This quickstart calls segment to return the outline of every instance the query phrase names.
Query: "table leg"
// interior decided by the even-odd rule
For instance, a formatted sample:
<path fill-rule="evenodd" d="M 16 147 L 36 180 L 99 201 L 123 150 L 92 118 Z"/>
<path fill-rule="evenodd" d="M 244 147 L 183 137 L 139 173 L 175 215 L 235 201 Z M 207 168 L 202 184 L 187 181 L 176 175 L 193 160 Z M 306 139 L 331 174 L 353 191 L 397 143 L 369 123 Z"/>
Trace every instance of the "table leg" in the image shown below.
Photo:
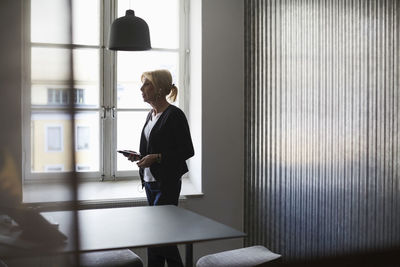
<path fill-rule="evenodd" d="M 193 267 L 193 245 L 192 243 L 188 243 L 187 245 L 186 243 L 186 258 L 185 267 Z"/>

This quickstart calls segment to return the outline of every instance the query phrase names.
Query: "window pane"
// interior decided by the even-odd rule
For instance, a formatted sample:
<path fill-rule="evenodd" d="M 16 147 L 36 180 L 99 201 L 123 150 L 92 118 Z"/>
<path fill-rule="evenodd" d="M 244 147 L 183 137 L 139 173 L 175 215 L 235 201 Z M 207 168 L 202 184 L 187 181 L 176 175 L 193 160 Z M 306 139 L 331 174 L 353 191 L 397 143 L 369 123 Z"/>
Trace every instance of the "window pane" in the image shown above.
<path fill-rule="evenodd" d="M 129 0 L 118 0 L 118 17 L 124 16 L 127 9 L 132 9 L 135 11 L 135 15 L 145 20 L 148 24 L 150 32 L 151 44 L 153 48 L 168 48 L 175 49 L 179 48 L 179 0 L 137 0 L 133 1 Z"/>
<path fill-rule="evenodd" d="M 69 152 L 71 143 L 70 132 L 71 122 L 69 114 L 57 113 L 32 112 L 31 121 L 31 168 L 32 172 L 45 172 L 49 171 L 53 172 L 57 170 L 56 166 L 64 166 L 63 170 L 67 171 L 71 169 L 71 157 Z"/>
<path fill-rule="evenodd" d="M 117 129 L 117 150 L 133 150 L 139 152 L 140 135 L 146 119 L 148 112 L 118 112 Z M 117 153 L 117 171 L 132 170 L 136 170 L 138 169 L 135 163 L 133 163 L 120 153 Z"/>
<path fill-rule="evenodd" d="M 32 49 L 32 66 L 31 70 L 32 88 L 31 101 L 33 105 L 46 105 L 69 104 L 68 94 L 69 62 L 69 50 L 56 48 L 38 48 L 36 47 Z M 73 49 L 74 65 L 74 96 L 75 104 L 97 107 L 99 106 L 99 57 L 97 49 Z"/>
<path fill-rule="evenodd" d="M 69 62 L 70 64 L 69 56 L 70 50 L 66 49 L 50 48 L 39 48 L 33 47 L 31 53 L 31 77 L 32 81 L 48 81 L 54 83 L 61 81 L 67 81 L 70 75 Z"/>
<path fill-rule="evenodd" d="M 31 42 L 52 43 L 64 44 L 69 43 L 69 38 L 68 25 L 69 21 L 68 14 L 68 0 L 31 0 Z M 72 2 L 73 10 L 73 39 L 75 44 L 95 45 L 99 45 L 99 35 L 100 22 L 99 24 L 100 15 L 99 0 L 87 0 L 81 1 L 75 0 Z"/>
<path fill-rule="evenodd" d="M 127 52 L 118 52 L 117 84 L 117 108 L 149 108 L 148 104 L 144 102 L 141 93 L 140 88 L 142 84 L 140 80 L 141 74 L 145 71 L 159 69 L 167 69 L 171 72 L 174 84 L 177 84 L 179 80 L 178 74 L 179 66 L 179 56 L 177 52 L 167 52 L 148 51 L 144 52 L 131 53 Z"/>
<path fill-rule="evenodd" d="M 74 84 L 75 88 L 80 88 L 80 95 L 78 99 L 77 104 L 81 105 L 85 105 L 95 107 L 99 107 L 100 77 L 100 69 L 99 54 L 99 50 L 95 49 L 75 49 L 74 52 Z"/>
<path fill-rule="evenodd" d="M 100 126 L 99 113 L 97 112 L 79 112 L 75 117 L 76 133 L 75 131 L 76 139 L 76 161 L 77 171 L 99 171 L 99 165 L 100 153 L 99 149 L 100 145 L 99 126 Z"/>
<path fill-rule="evenodd" d="M 65 113 L 56 113 L 33 111 L 31 118 L 31 168 L 32 172 L 41 172 L 72 171 L 71 152 L 71 142 L 72 138 L 71 133 L 71 117 Z M 76 159 L 76 165 L 85 166 L 85 171 L 99 171 L 99 149 L 100 145 L 99 138 L 99 112 L 80 112 L 75 115 L 75 122 L 78 128 L 76 134 L 78 140 L 77 145 L 85 149 L 77 151 L 75 155 Z"/>
<path fill-rule="evenodd" d="M 92 45 L 99 45 L 100 39 L 100 5 L 99 0 L 75 0 L 72 2 L 73 6 L 73 44 Z"/>
<path fill-rule="evenodd" d="M 58 43 L 68 43 L 69 38 L 68 33 L 68 23 L 69 19 L 67 10 L 68 6 L 68 0 L 31 0 L 31 42 Z"/>

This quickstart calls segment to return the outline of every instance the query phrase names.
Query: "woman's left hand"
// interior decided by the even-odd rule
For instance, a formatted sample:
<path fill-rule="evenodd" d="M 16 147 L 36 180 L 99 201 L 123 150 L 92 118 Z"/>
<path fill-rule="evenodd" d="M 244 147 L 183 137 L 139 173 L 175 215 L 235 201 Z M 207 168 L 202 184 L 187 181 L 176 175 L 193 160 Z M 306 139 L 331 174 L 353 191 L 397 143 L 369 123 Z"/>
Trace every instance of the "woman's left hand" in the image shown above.
<path fill-rule="evenodd" d="M 150 167 L 155 161 L 156 163 L 157 158 L 157 154 L 150 154 L 148 155 L 147 155 L 137 162 L 137 166 L 141 168 L 143 168 Z"/>

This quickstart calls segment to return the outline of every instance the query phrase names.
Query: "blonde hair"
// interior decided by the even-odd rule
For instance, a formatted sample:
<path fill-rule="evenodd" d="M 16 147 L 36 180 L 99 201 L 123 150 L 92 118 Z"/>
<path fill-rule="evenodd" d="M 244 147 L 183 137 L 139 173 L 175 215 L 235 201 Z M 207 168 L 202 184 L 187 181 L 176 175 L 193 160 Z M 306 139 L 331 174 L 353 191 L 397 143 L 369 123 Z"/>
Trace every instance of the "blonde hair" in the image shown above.
<path fill-rule="evenodd" d="M 168 98 L 171 102 L 175 102 L 178 92 L 178 90 L 176 86 L 172 82 L 172 77 L 171 73 L 167 70 L 166 69 L 162 69 L 160 70 L 148 71 L 143 73 L 141 77 L 141 81 L 144 82 L 145 79 L 149 80 L 152 83 L 156 90 L 160 90 L 161 95 L 165 97 L 166 96 L 168 96 Z"/>

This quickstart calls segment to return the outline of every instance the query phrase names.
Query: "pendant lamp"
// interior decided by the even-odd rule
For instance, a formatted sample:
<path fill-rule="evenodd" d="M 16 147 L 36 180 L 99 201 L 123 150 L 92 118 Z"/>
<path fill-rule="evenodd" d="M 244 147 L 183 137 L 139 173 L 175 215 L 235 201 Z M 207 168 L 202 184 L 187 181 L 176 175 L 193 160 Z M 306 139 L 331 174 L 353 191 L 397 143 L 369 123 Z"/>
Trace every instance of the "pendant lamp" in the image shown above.
<path fill-rule="evenodd" d="M 149 32 L 149 28 L 147 24 L 144 20 L 140 18 L 135 16 L 135 12 L 130 9 L 126 11 L 125 16 L 116 19 L 112 24 L 110 29 L 109 40 L 109 49 L 112 50 L 135 51 L 140 51 L 147 50 L 151 49 L 150 36 Z"/>

